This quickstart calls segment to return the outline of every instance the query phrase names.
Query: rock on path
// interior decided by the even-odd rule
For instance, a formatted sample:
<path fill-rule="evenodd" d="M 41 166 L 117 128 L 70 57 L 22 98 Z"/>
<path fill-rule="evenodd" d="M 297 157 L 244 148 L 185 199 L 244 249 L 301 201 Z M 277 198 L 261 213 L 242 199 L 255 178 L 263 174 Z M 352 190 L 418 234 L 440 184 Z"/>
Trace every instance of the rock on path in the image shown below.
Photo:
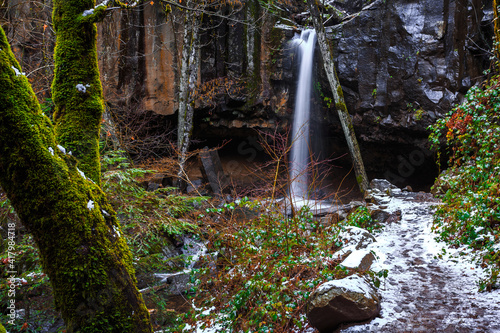
<path fill-rule="evenodd" d="M 380 268 L 389 270 L 389 277 L 382 282 L 379 291 L 382 297 L 382 309 L 380 317 L 376 318 L 369 323 L 340 329 L 341 332 L 500 332 L 500 290 L 487 293 L 479 293 L 477 283 L 482 271 L 474 265 L 461 258 L 450 258 L 445 254 L 442 259 L 436 259 L 445 245 L 434 240 L 435 235 L 431 231 L 433 203 L 416 199 L 415 193 L 401 192 L 387 204 L 390 211 L 402 210 L 402 220 L 388 225 L 376 236 L 377 242 L 369 246 L 378 254 Z"/>

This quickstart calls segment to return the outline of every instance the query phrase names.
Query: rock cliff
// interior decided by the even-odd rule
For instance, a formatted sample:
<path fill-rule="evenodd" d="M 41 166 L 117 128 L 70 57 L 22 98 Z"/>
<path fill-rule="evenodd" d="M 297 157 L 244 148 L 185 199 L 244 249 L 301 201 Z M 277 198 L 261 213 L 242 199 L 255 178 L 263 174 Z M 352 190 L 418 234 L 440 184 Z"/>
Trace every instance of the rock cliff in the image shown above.
<path fill-rule="evenodd" d="M 400 185 L 415 176 L 435 172 L 433 156 L 426 149 L 426 127 L 457 103 L 470 86 L 482 80 L 483 70 L 487 68 L 491 38 L 491 1 L 486 0 L 354 1 L 331 0 L 325 10 L 332 18 L 329 22 L 328 37 L 332 40 L 340 79 L 368 169 L 373 175 L 382 176 Z M 241 10 L 231 14 L 227 11 L 229 18 L 211 17 L 205 19 L 200 52 L 201 63 L 194 132 L 195 138 L 245 138 L 256 134 L 251 129 L 287 129 L 292 116 L 295 88 L 295 60 L 288 41 L 293 37 L 298 26 L 307 22 L 308 15 L 300 5 L 292 5 L 291 1 L 276 1 L 278 7 L 263 9 L 258 0 L 246 0 Z M 135 11 L 116 13 L 101 25 L 100 60 L 106 97 L 111 105 L 132 110 L 150 110 L 175 119 L 179 61 L 182 36 L 182 22 L 176 20 L 176 10 L 166 16 L 159 3 Z M 315 92 L 317 96 L 313 122 L 323 130 L 321 135 L 328 139 L 324 154 L 345 152 L 343 135 L 333 109 L 329 108 L 328 84 L 323 74 L 320 56 L 317 51 Z"/>

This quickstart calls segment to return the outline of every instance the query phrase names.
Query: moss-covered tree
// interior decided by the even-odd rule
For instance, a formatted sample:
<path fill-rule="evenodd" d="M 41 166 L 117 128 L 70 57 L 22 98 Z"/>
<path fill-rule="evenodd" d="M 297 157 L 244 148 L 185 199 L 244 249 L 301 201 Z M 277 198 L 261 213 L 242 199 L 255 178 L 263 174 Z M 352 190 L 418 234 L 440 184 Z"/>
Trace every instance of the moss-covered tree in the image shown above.
<path fill-rule="evenodd" d="M 0 182 L 24 225 L 30 230 L 39 249 L 44 271 L 49 277 L 53 288 L 56 306 L 60 310 L 69 332 L 152 332 L 148 312 L 137 288 L 130 251 L 120 233 L 120 228 L 116 215 L 99 186 L 100 172 L 98 149 L 99 126 L 103 107 L 101 85 L 97 68 L 95 19 L 104 12 L 105 6 L 94 10 L 95 0 L 55 0 L 53 18 L 57 39 L 55 79 L 52 88 L 56 106 L 55 125 L 43 114 L 28 81 L 11 51 L 3 29 L 0 30 Z"/>

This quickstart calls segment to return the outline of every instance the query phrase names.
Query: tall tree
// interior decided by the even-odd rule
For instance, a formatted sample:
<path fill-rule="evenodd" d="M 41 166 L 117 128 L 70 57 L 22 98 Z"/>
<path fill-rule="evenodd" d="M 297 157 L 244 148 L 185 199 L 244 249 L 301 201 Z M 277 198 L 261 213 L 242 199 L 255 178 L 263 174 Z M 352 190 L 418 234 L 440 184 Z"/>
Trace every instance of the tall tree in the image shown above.
<path fill-rule="evenodd" d="M 7 194 L 23 224 L 30 230 L 39 249 L 43 269 L 50 279 L 53 289 L 56 307 L 61 313 L 69 332 L 152 332 L 148 312 L 141 295 L 137 289 L 131 254 L 120 232 L 120 227 L 116 215 L 99 186 L 100 170 L 97 143 L 103 106 L 101 87 L 97 66 L 95 21 L 105 13 L 106 6 L 95 7 L 95 0 L 54 0 L 53 20 L 57 35 L 53 94 L 56 105 L 55 125 L 44 115 L 27 79 L 13 55 L 4 32 L 0 27 L 0 183 Z"/>
<path fill-rule="evenodd" d="M 182 24 L 183 32 L 182 49 L 179 67 L 178 119 L 177 136 L 177 144 L 179 168 L 178 174 L 179 184 L 182 186 L 186 177 L 185 168 L 185 164 L 187 160 L 193 126 L 194 108 L 197 84 L 199 80 L 200 52 L 201 45 L 200 38 L 201 29 L 210 29 L 211 27 L 202 27 L 204 17 L 215 17 L 237 21 L 233 16 L 243 7 L 240 0 L 188 0 L 184 2 L 178 2 L 167 0 L 162 0 L 163 3 L 171 8 L 171 6 L 177 7 L 177 13 L 183 13 Z M 230 9 L 229 13 L 225 13 L 226 9 Z M 172 11 L 170 15 L 176 15 Z"/>
<path fill-rule="evenodd" d="M 356 137 L 352 121 L 347 109 L 344 98 L 342 88 L 339 82 L 335 66 L 333 59 L 331 47 L 326 37 L 325 31 L 318 7 L 318 0 L 306 0 L 309 7 L 314 27 L 316 31 L 324 66 L 331 89 L 334 97 L 336 109 L 342 126 L 349 150 L 352 159 L 357 181 L 361 191 L 364 193 L 368 188 L 368 178 L 366 174 L 358 143 Z"/>
<path fill-rule="evenodd" d="M 190 144 L 191 132 L 192 132 L 194 111 L 194 93 L 198 77 L 199 57 L 199 32 L 201 24 L 201 15 L 198 7 L 200 4 L 192 0 L 188 0 L 186 5 L 189 9 L 185 11 L 185 15 L 183 29 L 184 29 L 180 70 L 179 95 L 178 126 L 178 143 L 179 165 L 178 178 L 181 183 L 185 176 L 185 171 L 184 169 Z"/>

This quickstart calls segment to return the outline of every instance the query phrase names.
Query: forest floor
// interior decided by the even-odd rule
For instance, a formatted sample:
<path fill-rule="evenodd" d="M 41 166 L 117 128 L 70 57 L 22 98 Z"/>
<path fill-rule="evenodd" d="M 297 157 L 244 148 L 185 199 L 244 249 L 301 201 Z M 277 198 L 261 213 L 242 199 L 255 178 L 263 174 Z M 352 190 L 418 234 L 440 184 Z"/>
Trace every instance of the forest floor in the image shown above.
<path fill-rule="evenodd" d="M 435 240 L 436 234 L 431 230 L 433 209 L 437 202 L 425 202 L 415 198 L 415 194 L 409 193 L 405 197 L 403 191 L 402 196 L 392 198 L 388 205 L 388 210 L 402 210 L 401 221 L 387 225 L 376 235 L 377 241 L 370 246 L 379 256 L 378 264 L 389 271 L 388 278 L 382 282 L 379 291 L 382 297 L 380 316 L 365 324 L 342 328 L 338 332 L 493 332 L 500 332 L 500 290 L 478 293 L 478 282 L 485 272 L 471 260 L 471 253 L 462 257 L 459 252 L 468 252 L 464 249 L 451 249 L 444 244 Z"/>

